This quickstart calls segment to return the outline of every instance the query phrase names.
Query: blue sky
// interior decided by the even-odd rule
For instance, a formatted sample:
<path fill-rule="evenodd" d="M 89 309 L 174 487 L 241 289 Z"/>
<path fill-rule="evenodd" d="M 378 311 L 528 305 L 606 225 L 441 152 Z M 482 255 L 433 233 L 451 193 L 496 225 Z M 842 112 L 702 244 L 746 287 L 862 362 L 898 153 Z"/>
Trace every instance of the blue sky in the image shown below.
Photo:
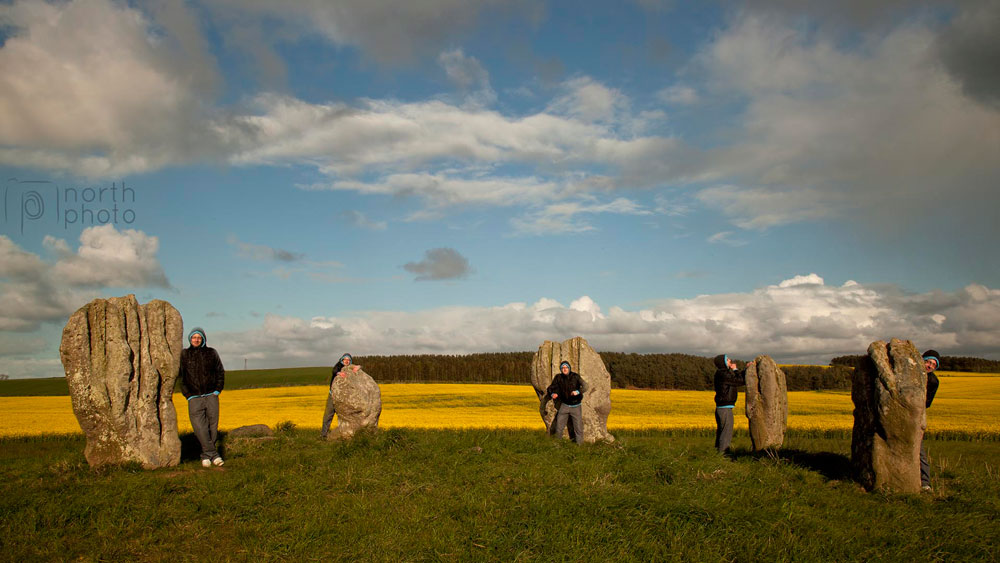
<path fill-rule="evenodd" d="M 413 2 L 143 1 L 77 0 L 55 3 L 29 0 L 0 4 L 0 165 L 4 213 L 0 220 L 0 372 L 15 377 L 59 375 L 59 334 L 69 314 L 95 297 L 136 293 L 140 300 L 167 299 L 181 311 L 187 327 L 203 326 L 229 366 L 327 365 L 342 353 L 453 353 L 534 349 L 544 340 L 584 335 L 600 350 L 772 356 L 783 361 L 825 362 L 834 355 L 863 352 L 869 341 L 897 336 L 952 353 L 1000 358 L 1000 270 L 996 258 L 1000 153 L 1000 89 L 996 3 L 971 1 L 817 2 L 582 2 L 421 0 Z M 125 184 L 135 201 L 112 201 L 110 189 Z"/>

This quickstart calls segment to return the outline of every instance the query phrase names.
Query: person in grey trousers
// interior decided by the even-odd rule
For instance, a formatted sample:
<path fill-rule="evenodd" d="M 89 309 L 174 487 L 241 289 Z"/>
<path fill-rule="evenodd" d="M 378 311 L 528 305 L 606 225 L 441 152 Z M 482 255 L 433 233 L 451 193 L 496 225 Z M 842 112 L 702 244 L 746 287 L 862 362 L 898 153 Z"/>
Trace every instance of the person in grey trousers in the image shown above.
<path fill-rule="evenodd" d="M 320 435 L 321 439 L 325 439 L 328 435 L 331 424 L 335 414 L 335 407 L 332 392 L 332 387 L 335 377 L 345 377 L 349 371 L 357 372 L 360 366 L 352 365 L 353 358 L 349 353 L 345 353 L 333 369 L 328 387 L 328 394 Z"/>
<path fill-rule="evenodd" d="M 203 329 L 196 327 L 187 335 L 191 347 L 181 350 L 179 378 L 182 393 L 187 400 L 190 420 L 195 434 L 201 445 L 201 462 L 203 467 L 222 466 L 224 462 L 216 447 L 219 417 L 219 396 L 224 386 L 225 371 L 221 360 L 215 349 L 207 346 L 207 338 Z"/>
<path fill-rule="evenodd" d="M 726 355 L 720 354 L 714 358 L 713 362 L 717 369 L 714 376 L 715 401 L 716 405 L 715 415 L 717 426 L 715 447 L 719 453 L 725 454 L 729 447 L 733 436 L 734 420 L 733 410 L 738 396 L 738 386 L 745 386 L 745 370 L 738 372 L 736 363 Z"/>
<path fill-rule="evenodd" d="M 584 428 L 582 414 L 582 405 L 586 384 L 580 375 L 572 371 L 570 362 L 564 361 L 560 365 L 560 372 L 555 377 L 546 391 L 548 398 L 554 401 L 558 401 L 558 409 L 551 428 L 551 434 L 557 437 L 561 437 L 568 421 L 571 423 L 570 436 L 578 444 L 582 444 L 584 440 Z"/>
<path fill-rule="evenodd" d="M 935 372 L 940 366 L 940 354 L 935 350 L 931 349 L 924 352 L 922 356 L 924 363 L 924 369 L 927 377 L 926 386 L 926 392 L 925 409 L 929 409 L 933 401 L 939 386 L 940 381 Z M 931 491 L 930 462 L 925 448 L 923 436 L 921 440 L 919 460 L 920 464 L 921 486 L 923 491 Z"/>

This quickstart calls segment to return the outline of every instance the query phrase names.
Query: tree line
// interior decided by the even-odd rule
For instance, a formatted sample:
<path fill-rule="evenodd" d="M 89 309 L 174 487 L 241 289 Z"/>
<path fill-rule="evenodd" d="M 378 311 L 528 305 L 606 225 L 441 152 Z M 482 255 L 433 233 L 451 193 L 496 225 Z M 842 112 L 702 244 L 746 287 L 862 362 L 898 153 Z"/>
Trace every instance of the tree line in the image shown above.
<path fill-rule="evenodd" d="M 955 356 L 941 356 L 941 364 L 938 369 L 942 371 L 968 372 L 989 373 L 1000 373 L 1000 361 L 975 357 Z M 831 366 L 839 366 L 856 367 L 863 360 L 868 357 L 864 355 L 847 355 L 835 357 L 831 361 Z"/>
<path fill-rule="evenodd" d="M 431 355 L 355 356 L 354 361 L 382 382 L 525 383 L 529 381 L 533 352 L 505 352 L 461 355 Z M 716 369 L 710 358 L 685 354 L 647 354 L 608 352 L 599 352 L 611 376 L 612 388 L 711 390 Z M 843 365 L 828 366 L 782 366 L 788 390 L 849 389 L 852 369 Z"/>

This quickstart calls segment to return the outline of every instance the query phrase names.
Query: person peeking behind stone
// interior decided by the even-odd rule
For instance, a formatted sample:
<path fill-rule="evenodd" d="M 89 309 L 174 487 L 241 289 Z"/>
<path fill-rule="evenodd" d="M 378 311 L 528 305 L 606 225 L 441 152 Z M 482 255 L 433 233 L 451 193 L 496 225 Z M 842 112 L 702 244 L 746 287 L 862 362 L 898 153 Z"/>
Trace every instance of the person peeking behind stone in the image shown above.
<path fill-rule="evenodd" d="M 940 354 L 935 350 L 931 349 L 924 352 L 922 356 L 924 363 L 924 369 L 927 378 L 926 385 L 926 397 L 925 408 L 929 409 L 939 386 L 939 380 L 935 373 L 936 369 L 940 368 Z M 929 459 L 925 450 L 923 437 L 922 437 L 919 456 L 920 464 L 921 486 L 922 490 L 931 491 L 930 480 L 930 468 Z"/>
<path fill-rule="evenodd" d="M 559 405 L 550 432 L 554 436 L 561 437 L 569 419 L 571 426 L 570 431 L 571 437 L 578 444 L 582 444 L 584 440 L 584 428 L 582 414 L 582 403 L 586 386 L 580 375 L 572 371 L 570 363 L 564 360 L 560 365 L 560 372 L 555 377 L 546 391 L 547 396 Z"/>
<path fill-rule="evenodd" d="M 196 327 L 188 334 L 190 347 L 181 350 L 179 375 L 182 393 L 187 400 L 190 421 L 195 434 L 201 446 L 201 460 L 203 467 L 222 466 L 224 462 L 216 447 L 218 432 L 219 410 L 219 396 L 224 386 L 225 371 L 221 360 L 215 349 L 207 346 L 207 338 L 203 329 Z"/>
<path fill-rule="evenodd" d="M 328 387 L 328 396 L 323 418 L 321 429 L 321 438 L 326 439 L 335 413 L 335 407 L 333 397 L 332 385 L 336 377 L 346 377 L 349 373 L 353 373 L 359 371 L 360 367 L 356 365 L 352 365 L 352 356 L 346 352 L 332 369 L 330 381 Z"/>
<path fill-rule="evenodd" d="M 717 369 L 714 376 L 715 401 L 716 405 L 715 416 L 717 427 L 715 442 L 715 446 L 718 452 L 723 454 L 728 450 L 733 436 L 734 420 L 733 410 L 738 396 L 738 387 L 745 385 L 745 376 L 746 370 L 738 371 L 736 363 L 725 354 L 720 354 L 714 358 L 713 362 Z"/>

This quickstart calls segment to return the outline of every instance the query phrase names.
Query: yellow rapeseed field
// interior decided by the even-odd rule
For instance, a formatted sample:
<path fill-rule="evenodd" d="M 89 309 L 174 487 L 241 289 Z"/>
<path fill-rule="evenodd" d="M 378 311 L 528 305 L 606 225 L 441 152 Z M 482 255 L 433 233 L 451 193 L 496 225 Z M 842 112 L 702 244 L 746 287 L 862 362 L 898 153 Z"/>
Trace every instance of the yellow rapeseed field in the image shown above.
<path fill-rule="evenodd" d="M 381 383 L 383 407 L 380 425 L 385 427 L 436 428 L 493 428 L 542 429 L 535 393 L 530 386 L 461 384 L 413 384 Z M 612 411 L 609 421 L 609 429 L 714 429 L 712 391 L 663 391 L 614 389 L 612 393 Z M 222 394 L 220 428 L 224 430 L 248 424 L 265 424 L 272 427 L 280 422 L 291 421 L 300 427 L 319 428 L 326 399 L 326 389 L 323 385 L 226 391 Z M 1000 434 L 1000 423 L 994 414 L 1000 410 L 1000 376 L 942 373 L 941 385 L 933 406 L 928 412 L 928 428 L 932 431 L 958 431 Z M 0 397 L 0 436 L 31 435 L 80 432 L 68 396 L 54 397 Z M 849 430 L 852 425 L 852 403 L 848 392 L 808 392 L 789 392 L 789 428 L 807 430 Z M 180 432 L 191 431 L 185 400 L 179 394 L 174 396 Z M 742 392 L 737 407 L 736 427 L 747 429 Z"/>

